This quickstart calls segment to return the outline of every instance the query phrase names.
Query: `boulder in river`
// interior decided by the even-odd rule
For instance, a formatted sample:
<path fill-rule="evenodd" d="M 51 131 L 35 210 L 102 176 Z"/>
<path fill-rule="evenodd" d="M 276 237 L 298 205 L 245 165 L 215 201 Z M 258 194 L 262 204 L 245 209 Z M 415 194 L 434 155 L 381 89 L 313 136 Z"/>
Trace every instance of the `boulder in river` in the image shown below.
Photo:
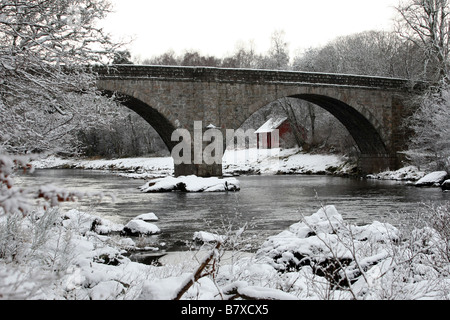
<path fill-rule="evenodd" d="M 436 171 L 430 173 L 426 175 L 422 178 L 418 180 L 415 184 L 416 187 L 434 187 L 432 186 L 439 187 L 446 179 L 450 178 L 447 172 L 445 171 Z"/>
<path fill-rule="evenodd" d="M 134 218 L 134 220 L 142 220 L 148 222 L 153 221 L 157 221 L 160 219 L 152 212 L 148 212 L 150 213 L 141 214 Z"/>
<path fill-rule="evenodd" d="M 449 180 L 445 180 L 442 184 L 441 187 L 443 191 L 450 191 L 450 179 L 447 179 Z"/>
<path fill-rule="evenodd" d="M 174 191 L 189 192 L 215 192 L 238 191 L 240 190 L 240 182 L 235 178 L 225 178 L 211 177 L 205 178 L 192 175 L 191 176 L 169 177 L 154 179 L 148 182 L 139 188 L 143 192 L 147 193 L 158 192 L 170 192 Z"/>
<path fill-rule="evenodd" d="M 127 235 L 132 236 L 151 235 L 158 234 L 161 232 L 159 228 L 155 225 L 151 223 L 142 220 L 138 220 L 134 219 L 127 223 L 124 227 L 122 233 L 126 234 Z"/>

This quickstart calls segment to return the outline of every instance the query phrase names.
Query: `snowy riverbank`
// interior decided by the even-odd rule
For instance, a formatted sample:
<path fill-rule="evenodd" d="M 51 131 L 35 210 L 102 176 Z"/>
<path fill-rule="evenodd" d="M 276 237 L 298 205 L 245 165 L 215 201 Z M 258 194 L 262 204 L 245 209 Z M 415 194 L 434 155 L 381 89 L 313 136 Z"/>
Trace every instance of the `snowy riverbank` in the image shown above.
<path fill-rule="evenodd" d="M 270 150 L 247 149 L 234 151 L 227 150 L 224 155 L 223 160 L 223 169 L 224 175 L 230 176 L 234 176 L 242 174 L 325 174 L 348 175 L 354 170 L 354 165 L 349 162 L 347 158 L 339 155 L 324 155 L 303 153 L 298 149 L 290 149 L 282 150 L 278 149 Z M 64 159 L 52 156 L 42 159 L 33 161 L 34 168 L 71 168 L 113 171 L 120 175 L 132 178 L 141 178 L 145 179 L 169 176 L 173 174 L 173 160 L 171 157 L 149 158 L 128 158 L 108 160 Z"/>

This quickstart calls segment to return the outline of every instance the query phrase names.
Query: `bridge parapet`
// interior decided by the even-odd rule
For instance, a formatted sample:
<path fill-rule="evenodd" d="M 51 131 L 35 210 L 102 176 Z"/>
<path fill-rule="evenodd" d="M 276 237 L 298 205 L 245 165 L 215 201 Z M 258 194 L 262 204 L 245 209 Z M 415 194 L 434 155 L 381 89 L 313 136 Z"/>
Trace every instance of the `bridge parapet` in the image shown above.
<path fill-rule="evenodd" d="M 410 81 L 404 79 L 340 74 L 305 72 L 250 69 L 239 69 L 204 67 L 154 66 L 130 65 L 113 65 L 106 67 L 95 67 L 94 71 L 98 73 L 99 79 L 103 80 L 112 79 L 144 79 L 166 81 L 212 82 L 218 82 L 260 84 L 294 84 L 324 85 L 358 87 L 402 91 L 411 89 L 413 86 Z"/>

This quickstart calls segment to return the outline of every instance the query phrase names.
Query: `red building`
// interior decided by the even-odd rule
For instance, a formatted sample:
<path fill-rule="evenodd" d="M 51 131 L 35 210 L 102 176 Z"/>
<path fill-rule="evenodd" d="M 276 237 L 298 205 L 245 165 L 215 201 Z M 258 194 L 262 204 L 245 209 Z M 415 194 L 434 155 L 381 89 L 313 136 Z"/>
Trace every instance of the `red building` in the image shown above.
<path fill-rule="evenodd" d="M 283 147 L 279 144 L 287 134 L 291 133 L 291 127 L 287 117 L 282 118 L 271 118 L 265 123 L 255 132 L 257 135 L 257 145 L 258 149 L 269 149 Z"/>

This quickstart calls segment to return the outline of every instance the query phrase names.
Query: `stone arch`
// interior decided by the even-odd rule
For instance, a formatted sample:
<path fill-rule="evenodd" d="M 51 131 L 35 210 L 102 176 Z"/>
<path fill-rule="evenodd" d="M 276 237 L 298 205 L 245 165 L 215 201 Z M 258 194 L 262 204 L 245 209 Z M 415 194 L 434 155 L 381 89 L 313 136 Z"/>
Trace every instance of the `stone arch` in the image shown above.
<path fill-rule="evenodd" d="M 355 141 L 361 153 L 361 154 L 380 155 L 385 155 L 389 153 L 381 135 L 373 124 L 377 120 L 373 119 L 369 120 L 367 116 L 346 103 L 340 100 L 327 96 L 315 94 L 297 94 L 290 97 L 301 99 L 312 103 L 324 109 L 329 112 L 339 121 L 343 124 Z"/>
<path fill-rule="evenodd" d="M 280 90 L 275 98 L 269 100 L 274 101 L 284 98 L 283 97 L 300 99 L 314 104 L 329 112 L 339 121 L 343 124 L 355 141 L 361 154 L 368 155 L 381 155 L 385 156 L 390 154 L 389 149 L 389 136 L 385 131 L 380 122 L 366 106 L 354 105 L 358 97 L 352 97 L 352 92 L 345 92 L 342 96 L 333 94 L 332 88 L 316 88 L 306 87 L 304 88 L 297 88 L 293 90 Z M 252 105 L 249 109 L 250 115 L 244 121 L 264 107 L 268 105 L 266 96 L 264 100 Z M 244 123 L 242 122 L 239 127 Z"/>
<path fill-rule="evenodd" d="M 107 96 L 114 97 L 114 100 L 137 113 L 139 115 L 151 125 L 160 136 L 162 140 L 165 143 L 170 153 L 175 145 L 175 142 L 171 141 L 171 136 L 175 129 L 174 125 L 163 115 L 157 110 L 141 100 L 126 94 L 104 90 L 102 94 Z"/>

